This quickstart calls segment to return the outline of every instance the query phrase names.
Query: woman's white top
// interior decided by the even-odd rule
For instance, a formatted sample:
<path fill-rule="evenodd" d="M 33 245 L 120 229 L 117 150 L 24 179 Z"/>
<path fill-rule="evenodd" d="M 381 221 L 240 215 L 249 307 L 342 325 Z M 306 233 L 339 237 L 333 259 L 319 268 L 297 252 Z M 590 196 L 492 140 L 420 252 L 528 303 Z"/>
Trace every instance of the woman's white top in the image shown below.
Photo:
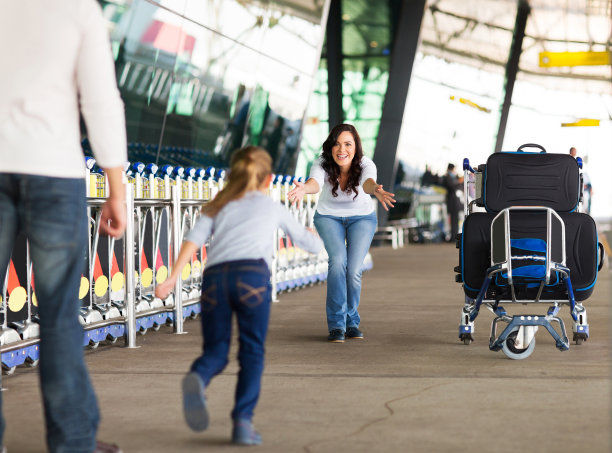
<path fill-rule="evenodd" d="M 99 4 L 94 0 L 18 0 L 2 2 L 0 17 L 0 54 L 4 63 L 0 72 L 0 172 L 78 178 L 85 176 L 85 163 L 80 141 L 79 112 L 83 114 L 93 152 L 99 165 L 104 168 L 122 167 L 127 159 L 125 112 L 115 79 L 115 72 L 107 26 Z"/>
<path fill-rule="evenodd" d="M 357 197 L 352 190 L 348 193 L 341 190 L 339 185 L 337 191 L 337 198 L 332 195 L 332 186 L 326 173 L 322 167 L 320 158 L 314 162 L 310 172 L 309 179 L 312 178 L 318 183 L 322 191 L 318 201 L 317 212 L 323 215 L 329 215 L 341 217 L 345 217 L 363 215 L 368 215 L 374 211 L 374 204 L 370 195 L 363 190 L 363 183 L 370 178 L 376 181 L 377 177 L 377 170 L 373 161 L 367 157 L 363 156 L 361 160 L 362 174 L 357 189 Z"/>

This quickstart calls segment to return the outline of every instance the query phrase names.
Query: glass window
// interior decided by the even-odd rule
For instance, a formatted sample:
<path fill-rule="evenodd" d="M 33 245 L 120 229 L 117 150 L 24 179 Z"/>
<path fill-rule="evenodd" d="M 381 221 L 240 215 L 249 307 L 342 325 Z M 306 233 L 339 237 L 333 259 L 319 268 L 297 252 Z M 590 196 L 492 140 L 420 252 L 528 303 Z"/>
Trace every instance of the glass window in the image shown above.
<path fill-rule="evenodd" d="M 309 11 L 299 10 L 288 6 L 268 5 L 255 1 L 177 0 L 143 1 L 112 0 L 100 2 L 109 24 L 119 87 L 125 104 L 129 147 L 129 159 L 186 166 L 226 165 L 232 150 L 249 143 L 264 146 L 275 158 L 275 166 L 284 169 L 292 167 L 314 73 L 319 56 L 318 45 L 322 35 L 320 22 L 323 12 L 319 6 Z"/>

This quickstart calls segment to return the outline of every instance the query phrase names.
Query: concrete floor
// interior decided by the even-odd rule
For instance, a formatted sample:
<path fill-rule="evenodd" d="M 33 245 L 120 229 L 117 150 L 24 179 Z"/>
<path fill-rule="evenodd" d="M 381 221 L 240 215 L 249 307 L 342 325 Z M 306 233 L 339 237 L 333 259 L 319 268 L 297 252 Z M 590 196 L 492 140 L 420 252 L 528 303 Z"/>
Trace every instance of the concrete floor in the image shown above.
<path fill-rule="evenodd" d="M 324 313 L 325 285 L 281 295 L 281 302 L 273 306 L 262 392 L 254 421 L 265 442 L 252 450 L 266 452 L 514 452 L 610 452 L 610 317 L 610 269 L 603 268 L 594 294 L 587 304 L 592 339 L 563 353 L 557 350 L 551 337 L 544 331 L 538 332 L 535 353 L 524 361 L 513 361 L 487 347 L 492 314 L 483 310 L 476 324 L 476 342 L 467 347 L 456 339 L 463 296 L 452 272 L 458 253 L 452 245 L 411 245 L 401 250 L 373 248 L 374 269 L 364 275 L 361 314 L 366 339 L 328 344 Z M 110 345 L 86 353 L 103 415 L 98 438 L 120 444 L 126 453 L 146 452 L 243 451 L 230 445 L 230 418 L 237 367 L 234 347 L 229 367 L 206 390 L 212 419 L 208 432 L 190 433 L 183 420 L 180 404 L 180 380 L 201 347 L 199 321 L 187 321 L 188 335 L 176 336 L 167 328 L 136 338 L 141 348 L 132 350 Z M 45 451 L 37 370 L 23 369 L 4 379 L 4 406 L 7 429 L 5 440 L 9 453 L 37 453 Z M 571 331 L 568 309 L 561 313 Z"/>

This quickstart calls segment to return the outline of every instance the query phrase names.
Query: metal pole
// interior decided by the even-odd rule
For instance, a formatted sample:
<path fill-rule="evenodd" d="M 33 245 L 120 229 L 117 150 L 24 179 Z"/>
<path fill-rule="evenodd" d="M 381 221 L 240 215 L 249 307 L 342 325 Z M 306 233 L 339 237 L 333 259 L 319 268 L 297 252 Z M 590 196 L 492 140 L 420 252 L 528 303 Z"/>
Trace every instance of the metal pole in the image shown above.
<path fill-rule="evenodd" d="M 519 62 L 522 50 L 522 46 L 525 33 L 527 20 L 531 9 L 527 0 L 518 0 L 518 5 L 512 42 L 505 72 L 505 87 L 504 100 L 501 106 L 500 113 L 500 117 L 494 152 L 500 152 L 502 147 L 512 99 L 513 90 L 519 68 Z"/>
<path fill-rule="evenodd" d="M 172 200 L 172 211 L 173 247 L 174 262 L 176 263 L 179 254 L 181 243 L 181 215 L 181 189 L 179 184 L 172 186 L 171 192 Z M 182 291 L 182 275 L 179 274 L 175 285 L 174 294 L 174 333 L 179 334 L 185 334 L 184 329 Z"/>
<path fill-rule="evenodd" d="M 132 183 L 126 183 L 126 202 L 127 218 L 125 234 L 125 262 L 126 290 L 125 307 L 127 312 L 125 318 L 125 339 L 127 348 L 139 348 L 136 344 L 136 335 L 137 329 L 136 325 L 135 302 L 135 279 L 134 274 L 135 270 L 134 255 L 135 246 L 134 239 L 134 193 Z"/>
<path fill-rule="evenodd" d="M 426 0 L 401 0 L 394 26 L 395 33 L 390 61 L 389 75 L 373 159 L 378 169 L 378 183 L 383 185 L 385 189 L 392 192 L 394 187 L 398 164 L 397 153 L 402 123 L 413 66 L 417 51 L 422 20 L 424 16 Z M 377 212 L 379 226 L 386 226 L 388 218 L 388 211 L 379 208 Z"/>
<path fill-rule="evenodd" d="M 328 77 L 328 96 L 329 130 L 334 126 L 343 122 L 344 116 L 342 105 L 342 89 L 343 75 L 342 58 L 343 54 L 342 43 L 342 0 L 331 0 L 327 22 L 326 32 L 327 38 L 327 53 L 326 57 Z"/>

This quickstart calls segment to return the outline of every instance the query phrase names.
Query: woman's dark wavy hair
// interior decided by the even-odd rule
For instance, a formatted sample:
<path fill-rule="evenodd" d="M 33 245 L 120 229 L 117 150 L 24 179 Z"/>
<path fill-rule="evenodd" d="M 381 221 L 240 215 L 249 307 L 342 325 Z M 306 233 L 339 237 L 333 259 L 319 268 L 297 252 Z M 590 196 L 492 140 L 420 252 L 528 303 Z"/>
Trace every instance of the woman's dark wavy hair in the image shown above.
<path fill-rule="evenodd" d="M 345 193 L 350 194 L 351 191 L 355 193 L 354 200 L 358 193 L 357 188 L 359 184 L 362 173 L 361 160 L 363 156 L 363 151 L 361 141 L 358 133 L 354 126 L 349 124 L 339 124 L 334 127 L 325 141 L 322 146 L 323 150 L 321 155 L 322 163 L 322 167 L 326 173 L 328 180 L 332 186 L 332 195 L 335 197 L 339 196 L 337 192 L 339 187 L 338 179 L 340 175 L 340 168 L 333 159 L 332 152 L 332 148 L 336 143 L 340 134 L 344 132 L 351 132 L 355 143 L 355 153 L 349 171 L 348 181 Z"/>

